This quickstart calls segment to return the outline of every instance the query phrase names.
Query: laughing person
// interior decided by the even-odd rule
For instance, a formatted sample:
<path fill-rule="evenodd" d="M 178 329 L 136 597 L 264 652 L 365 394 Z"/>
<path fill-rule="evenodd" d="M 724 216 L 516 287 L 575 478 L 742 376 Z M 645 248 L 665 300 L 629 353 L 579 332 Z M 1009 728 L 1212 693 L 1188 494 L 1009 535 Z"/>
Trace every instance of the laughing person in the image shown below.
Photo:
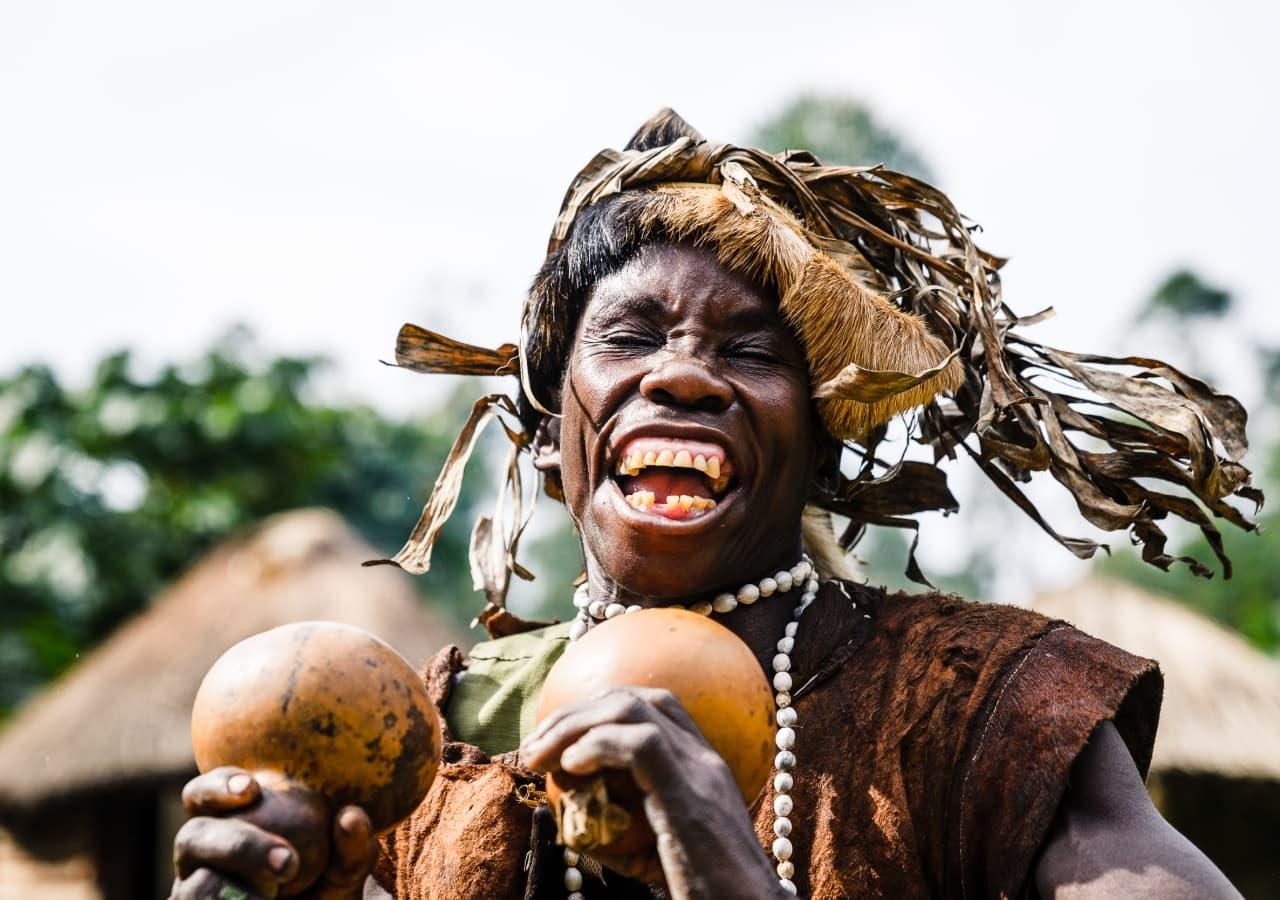
<path fill-rule="evenodd" d="M 1143 785 L 1158 719 L 1161 683 L 1156 665 L 1027 611 L 935 595 L 889 595 L 849 577 L 844 556 L 866 523 L 911 526 L 916 512 L 954 507 L 940 470 L 922 461 L 885 465 L 876 453 L 890 418 L 923 407 L 909 426 L 940 457 L 964 453 L 1049 531 L 1013 481 L 1041 470 L 1066 485 L 1091 523 L 1131 531 L 1149 561 L 1168 567 L 1158 520 L 1171 513 L 1198 521 L 1199 506 L 1153 489 L 1153 478 L 1180 483 L 1213 511 L 1248 525 L 1223 499 L 1255 496 L 1242 466 L 1243 412 L 1234 401 L 1158 362 L 1068 354 L 1025 340 L 999 296 L 998 259 L 980 251 L 945 195 L 896 172 L 824 166 L 805 152 L 777 156 L 708 142 L 667 110 L 645 124 L 624 151 L 601 152 L 573 182 L 524 310 L 520 344 L 485 351 L 406 325 L 396 358 L 417 371 L 519 375 L 518 401 L 492 394 L 478 402 L 409 541 L 391 562 L 424 572 L 477 431 L 494 413 L 509 417 L 516 449 L 530 453 L 550 496 L 564 501 L 580 534 L 586 570 L 571 622 L 539 628 L 509 614 L 503 603 L 520 530 L 479 523 L 472 559 L 489 601 L 481 617 L 494 639 L 464 655 L 449 647 L 427 665 L 423 676 L 447 723 L 445 765 L 418 812 L 378 842 L 359 808 L 337 813 L 331 868 L 310 897 L 491 898 L 699 897 L 1237 897 L 1223 875 L 1153 809 Z M 615 688 L 533 724 L 540 683 L 566 646 L 602 619 L 675 604 L 715 617 L 753 650 L 777 690 L 779 755 L 763 795 L 745 805 L 729 771 L 668 693 Z M 187 785 L 189 820 L 177 838 L 174 897 L 266 896 L 296 870 L 296 854 L 284 838 L 234 817 L 262 791 L 245 773 L 223 768 Z M 557 846 L 554 818 L 538 799 L 546 771 L 589 772 L 626 769 L 640 787 L 662 850 L 659 859 L 592 859 Z M 1083 403 L 1089 391 L 1141 420 L 1108 418 Z M 514 452 L 505 485 L 519 498 L 519 454 Z M 1081 556 L 1095 545 L 1049 532 Z"/>

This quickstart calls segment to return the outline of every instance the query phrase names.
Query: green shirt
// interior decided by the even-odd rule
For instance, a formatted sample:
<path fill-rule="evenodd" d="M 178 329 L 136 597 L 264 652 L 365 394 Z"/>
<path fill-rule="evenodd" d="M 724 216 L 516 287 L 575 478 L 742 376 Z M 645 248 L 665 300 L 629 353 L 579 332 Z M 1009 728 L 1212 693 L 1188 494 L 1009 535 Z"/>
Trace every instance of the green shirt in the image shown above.
<path fill-rule="evenodd" d="M 490 756 L 516 749 L 525 735 L 532 731 L 541 687 L 549 671 L 568 645 L 571 622 L 561 624 L 478 644 L 470 651 L 468 668 L 451 693 L 447 711 L 449 727 L 456 739 L 476 746 Z"/>

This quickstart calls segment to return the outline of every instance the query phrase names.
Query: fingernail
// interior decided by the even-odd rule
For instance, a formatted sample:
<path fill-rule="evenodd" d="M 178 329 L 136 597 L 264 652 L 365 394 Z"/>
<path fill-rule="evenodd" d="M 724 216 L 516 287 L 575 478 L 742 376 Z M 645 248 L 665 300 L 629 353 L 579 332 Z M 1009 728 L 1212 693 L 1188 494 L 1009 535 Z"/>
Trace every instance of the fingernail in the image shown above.
<path fill-rule="evenodd" d="M 287 848 L 278 846 L 269 851 L 268 856 L 268 861 L 271 868 L 278 873 L 284 873 L 293 859 L 293 853 Z"/>
<path fill-rule="evenodd" d="M 579 754 L 574 753 L 574 748 L 570 747 L 562 753 L 559 761 L 561 769 L 567 772 L 572 772 L 574 768 L 579 762 Z"/>
<path fill-rule="evenodd" d="M 345 833 L 349 835 L 354 834 L 358 829 L 360 823 L 360 819 L 356 811 L 352 809 L 344 809 L 340 814 L 338 818 L 338 827 Z"/>
<path fill-rule="evenodd" d="M 237 774 L 230 777 L 227 781 L 226 786 L 229 792 L 236 794 L 241 794 L 245 792 L 249 789 L 251 782 L 251 778 L 245 774 Z"/>

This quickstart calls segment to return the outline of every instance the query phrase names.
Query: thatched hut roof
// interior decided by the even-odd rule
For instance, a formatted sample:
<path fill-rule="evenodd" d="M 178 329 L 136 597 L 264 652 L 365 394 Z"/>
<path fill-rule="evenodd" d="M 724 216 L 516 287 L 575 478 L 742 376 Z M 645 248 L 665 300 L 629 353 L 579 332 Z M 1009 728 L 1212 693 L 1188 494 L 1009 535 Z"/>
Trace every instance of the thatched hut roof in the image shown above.
<path fill-rule="evenodd" d="M 356 625 L 383 638 L 416 665 L 457 636 L 452 627 L 425 609 L 406 575 L 391 568 L 361 568 L 360 563 L 377 555 L 334 512 L 312 509 L 280 515 L 210 553 L 147 610 L 123 626 L 74 669 L 23 707 L 0 735 L 0 813 L 23 813 L 49 801 L 86 791 L 156 778 L 179 777 L 195 769 L 189 731 L 191 705 L 204 674 L 224 651 L 247 636 L 293 621 L 330 620 Z"/>
<path fill-rule="evenodd" d="M 1149 594 L 1131 585 L 1112 580 L 1090 579 L 1072 588 L 1040 594 L 1028 605 L 1042 614 L 1068 621 L 1082 630 L 1129 651 L 1159 661 L 1165 678 L 1165 695 L 1151 770 L 1214 774 L 1228 777 L 1280 780 L 1280 665 L 1228 630 L 1172 600 Z"/>

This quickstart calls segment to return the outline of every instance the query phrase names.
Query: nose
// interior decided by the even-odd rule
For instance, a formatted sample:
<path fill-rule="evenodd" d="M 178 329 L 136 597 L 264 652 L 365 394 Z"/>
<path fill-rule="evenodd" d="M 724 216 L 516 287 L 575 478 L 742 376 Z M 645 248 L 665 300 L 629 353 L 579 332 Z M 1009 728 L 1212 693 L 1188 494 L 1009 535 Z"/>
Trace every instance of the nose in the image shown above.
<path fill-rule="evenodd" d="M 700 360 L 688 354 L 677 352 L 669 355 L 657 362 L 640 382 L 641 394 L 654 403 L 710 412 L 720 412 L 728 408 L 733 399 L 732 388 L 727 381 Z"/>

